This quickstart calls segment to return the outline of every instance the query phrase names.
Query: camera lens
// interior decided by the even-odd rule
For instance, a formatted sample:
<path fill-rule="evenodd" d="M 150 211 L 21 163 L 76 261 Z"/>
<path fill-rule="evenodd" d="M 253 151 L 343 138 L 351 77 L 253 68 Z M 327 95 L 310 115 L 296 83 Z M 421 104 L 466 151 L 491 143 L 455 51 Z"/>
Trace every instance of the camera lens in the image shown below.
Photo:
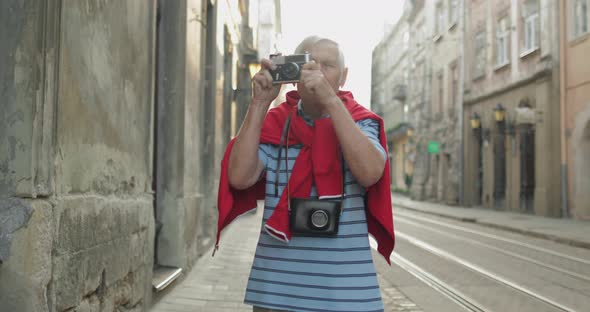
<path fill-rule="evenodd" d="M 328 215 L 325 211 L 321 210 L 317 210 L 312 213 L 311 218 L 311 224 L 315 227 L 320 229 L 324 227 L 328 224 L 329 219 Z"/>
<path fill-rule="evenodd" d="M 293 80 L 297 79 L 299 72 L 299 66 L 295 63 L 287 63 L 282 66 L 281 70 L 284 77 L 289 80 Z"/>

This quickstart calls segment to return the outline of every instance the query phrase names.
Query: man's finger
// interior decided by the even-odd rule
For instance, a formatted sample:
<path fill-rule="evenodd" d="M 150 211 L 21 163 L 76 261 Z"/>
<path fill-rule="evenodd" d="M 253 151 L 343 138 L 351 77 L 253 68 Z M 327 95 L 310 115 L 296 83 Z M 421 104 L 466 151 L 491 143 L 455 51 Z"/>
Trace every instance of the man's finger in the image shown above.
<path fill-rule="evenodd" d="M 302 67 L 303 70 L 315 70 L 320 69 L 320 65 L 318 64 L 313 60 L 312 60 L 309 62 L 304 64 Z"/>
<path fill-rule="evenodd" d="M 271 88 L 272 86 L 272 82 L 273 80 L 269 71 L 265 71 L 261 74 L 263 74 L 266 85 L 266 88 Z"/>
<path fill-rule="evenodd" d="M 253 78 L 254 82 L 259 85 L 262 89 L 267 88 L 267 84 L 266 80 L 267 80 L 264 74 L 265 71 L 259 71 Z"/>
<path fill-rule="evenodd" d="M 270 60 L 266 59 L 262 58 L 264 59 L 261 59 L 261 70 L 266 70 L 270 69 L 274 70 L 276 69 L 276 65 Z"/>
<path fill-rule="evenodd" d="M 301 76 L 307 78 L 317 77 L 318 78 L 323 78 L 323 74 L 321 71 L 310 69 L 305 69 L 301 71 Z"/>

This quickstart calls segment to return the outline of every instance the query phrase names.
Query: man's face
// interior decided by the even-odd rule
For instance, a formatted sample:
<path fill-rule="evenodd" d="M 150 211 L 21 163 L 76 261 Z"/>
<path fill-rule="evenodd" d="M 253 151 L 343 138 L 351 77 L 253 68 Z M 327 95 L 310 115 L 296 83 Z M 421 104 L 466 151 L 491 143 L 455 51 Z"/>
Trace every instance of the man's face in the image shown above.
<path fill-rule="evenodd" d="M 308 48 L 308 52 L 310 53 L 313 60 L 321 66 L 321 70 L 326 79 L 335 92 L 337 92 L 340 86 L 344 85 L 346 77 L 346 69 L 342 69 L 339 62 L 339 52 L 337 46 L 330 42 L 325 41 L 321 41 Z M 302 84 L 297 84 L 297 88 L 302 97 L 309 93 Z"/>

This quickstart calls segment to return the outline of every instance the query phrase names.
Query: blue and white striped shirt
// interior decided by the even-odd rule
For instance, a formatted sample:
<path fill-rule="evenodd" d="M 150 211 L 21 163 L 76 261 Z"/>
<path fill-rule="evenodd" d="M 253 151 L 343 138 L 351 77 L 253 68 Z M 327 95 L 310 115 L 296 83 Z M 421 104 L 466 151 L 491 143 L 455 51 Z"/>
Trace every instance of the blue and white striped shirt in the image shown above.
<path fill-rule="evenodd" d="M 345 168 L 345 195 L 338 236 L 329 238 L 293 236 L 291 241 L 286 244 L 268 235 L 262 227 L 274 210 L 302 146 L 298 145 L 289 146 L 288 155 L 288 170 L 285 166 L 285 162 L 281 161 L 277 170 L 278 145 L 261 144 L 259 148 L 259 157 L 266 166 L 266 197 L 261 231 L 245 295 L 245 303 L 267 308 L 291 311 L 352 311 L 357 312 L 384 311 L 378 282 L 369 243 L 364 201 L 365 189 L 358 184 L 348 168 Z M 356 122 L 359 127 L 382 153 L 385 158 L 385 152 L 379 143 L 379 123 L 371 118 Z M 278 198 L 274 189 L 277 176 L 279 180 Z M 311 198 L 317 198 L 316 188 L 312 187 Z M 306 118 L 309 123 L 313 122 Z"/>

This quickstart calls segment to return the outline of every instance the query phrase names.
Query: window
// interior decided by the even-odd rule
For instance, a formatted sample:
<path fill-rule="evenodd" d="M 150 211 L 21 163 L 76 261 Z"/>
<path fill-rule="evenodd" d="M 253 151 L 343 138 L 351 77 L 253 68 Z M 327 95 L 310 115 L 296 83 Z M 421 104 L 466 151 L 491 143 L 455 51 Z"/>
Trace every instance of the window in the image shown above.
<path fill-rule="evenodd" d="M 529 52 L 538 49 L 539 45 L 539 0 L 529 0 L 525 2 L 523 9 L 523 17 L 524 39 L 524 51 Z"/>
<path fill-rule="evenodd" d="M 485 75 L 486 61 L 487 56 L 486 53 L 486 31 L 480 31 L 475 35 L 474 42 L 475 49 L 474 68 L 474 78 L 476 79 L 481 77 Z"/>
<path fill-rule="evenodd" d="M 588 0 L 574 0 L 573 15 L 574 22 L 573 29 L 573 38 L 577 37 L 588 32 Z"/>
<path fill-rule="evenodd" d="M 404 50 L 408 50 L 409 46 L 409 40 L 410 38 L 409 31 L 406 30 L 403 34 L 403 44 Z"/>
<path fill-rule="evenodd" d="M 444 13 L 443 3 L 439 2 L 436 7 L 436 33 L 440 35 L 442 35 L 444 31 L 445 18 Z"/>
<path fill-rule="evenodd" d="M 416 66 L 416 68 L 414 72 L 413 70 L 414 77 L 413 75 L 412 82 L 413 82 L 411 85 L 414 97 L 420 96 L 424 91 L 424 85 L 425 73 L 424 68 L 425 70 L 424 62 L 423 60 L 419 60 Z"/>
<path fill-rule="evenodd" d="M 449 21 L 450 25 L 456 24 L 458 21 L 459 8 L 459 4 L 458 0 L 449 0 Z"/>
<path fill-rule="evenodd" d="M 404 84 L 407 85 L 409 84 L 409 69 L 406 68 L 404 71 Z"/>
<path fill-rule="evenodd" d="M 444 98 L 444 82 L 443 73 L 442 71 L 438 74 L 437 78 L 438 84 L 438 112 L 443 112 L 444 104 L 443 102 Z"/>
<path fill-rule="evenodd" d="M 499 20 L 497 25 L 496 36 L 496 65 L 501 66 L 505 65 L 509 63 L 509 41 L 510 33 L 508 27 L 508 23 L 507 16 Z"/>
<path fill-rule="evenodd" d="M 459 75 L 457 66 L 456 62 L 450 66 L 451 76 L 450 105 L 451 108 L 454 108 L 456 104 L 457 103 L 459 90 L 458 91 L 459 83 L 458 85 L 459 79 Z"/>
<path fill-rule="evenodd" d="M 413 42 L 414 40 L 416 48 L 419 48 L 422 44 L 425 37 L 424 34 L 424 22 L 419 22 L 416 27 L 414 31 Z"/>

